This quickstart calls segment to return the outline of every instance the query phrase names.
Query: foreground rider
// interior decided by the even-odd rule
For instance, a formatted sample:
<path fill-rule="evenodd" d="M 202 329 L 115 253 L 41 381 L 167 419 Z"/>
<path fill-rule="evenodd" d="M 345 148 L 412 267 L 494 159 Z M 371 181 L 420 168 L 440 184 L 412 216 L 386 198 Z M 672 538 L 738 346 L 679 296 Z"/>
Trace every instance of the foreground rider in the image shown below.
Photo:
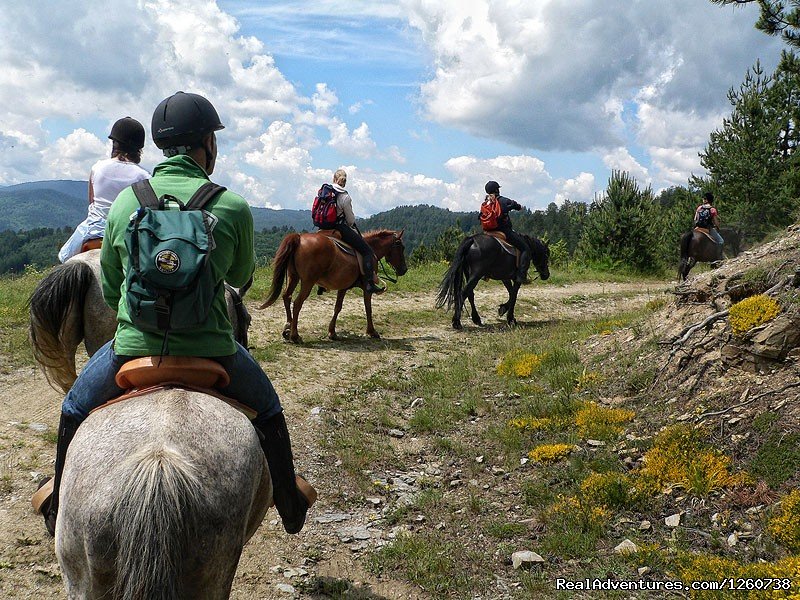
<path fill-rule="evenodd" d="M 126 300 L 126 275 L 130 265 L 124 237 L 129 221 L 140 205 L 132 189 L 128 188 L 119 195 L 108 216 L 106 239 L 101 252 L 102 281 L 105 300 L 117 312 L 118 326 L 115 338 L 92 356 L 64 400 L 58 436 L 53 496 L 41 508 L 49 532 L 54 533 L 58 502 L 58 489 L 68 446 L 80 424 L 94 408 L 123 393 L 114 380 L 122 364 L 135 357 L 165 354 L 211 358 L 223 365 L 230 377 L 230 385 L 219 389 L 221 393 L 255 410 L 258 416 L 252 422 L 260 433 L 261 445 L 268 463 L 272 480 L 274 501 L 287 533 L 297 533 L 303 528 L 307 511 L 317 494 L 304 480 L 295 476 L 289 434 L 278 397 L 270 381 L 259 365 L 243 347 L 235 342 L 224 299 L 224 280 L 237 287 L 245 285 L 254 273 L 253 221 L 249 206 L 243 198 L 229 191 L 216 195 L 205 207 L 212 215 L 214 244 L 209 260 L 216 292 L 207 320 L 195 329 L 172 331 L 167 334 L 139 330 L 133 325 Z M 156 109 L 152 123 L 153 140 L 168 158 L 158 165 L 150 182 L 158 198 L 168 193 L 185 203 L 203 184 L 214 170 L 217 154 L 216 131 L 224 128 L 216 111 L 208 100 L 199 95 L 179 92 L 161 102 Z"/>
<path fill-rule="evenodd" d="M 522 210 L 522 206 L 515 201 L 500 195 L 500 185 L 495 181 L 488 181 L 485 186 L 485 191 L 487 195 L 487 200 L 492 200 L 496 199 L 500 205 L 501 213 L 497 220 L 498 225 L 496 229 L 504 234 L 508 242 L 520 251 L 520 262 L 515 282 L 521 284 L 527 282 L 527 275 L 531 258 L 530 249 L 523 237 L 513 230 L 510 218 L 508 213 L 512 210 Z"/>
<path fill-rule="evenodd" d="M 334 174 L 332 181 L 333 187 L 337 194 L 337 223 L 331 227 L 340 233 L 343 241 L 353 247 L 362 257 L 365 275 L 365 293 L 379 294 L 385 291 L 385 286 L 381 286 L 376 271 L 376 258 L 372 249 L 366 242 L 358 230 L 352 206 L 352 200 L 345 187 L 347 180 L 347 173 L 342 169 L 338 169 Z"/>
<path fill-rule="evenodd" d="M 723 245 L 724 241 L 719 232 L 720 221 L 717 209 L 713 206 L 714 198 L 711 192 L 704 193 L 704 202 L 696 208 L 694 219 L 694 226 L 703 228 L 708 230 L 709 234 L 718 245 Z"/>
<path fill-rule="evenodd" d="M 114 200 L 123 189 L 136 182 L 149 178 L 150 174 L 139 165 L 145 138 L 145 132 L 141 123 L 130 117 L 125 117 L 115 122 L 108 137 L 112 140 L 111 158 L 103 159 L 94 164 L 90 172 L 88 187 L 89 204 L 87 218 L 77 226 L 72 235 L 57 254 L 62 263 L 81 252 L 82 245 L 88 239 L 103 239 L 107 215 Z"/>

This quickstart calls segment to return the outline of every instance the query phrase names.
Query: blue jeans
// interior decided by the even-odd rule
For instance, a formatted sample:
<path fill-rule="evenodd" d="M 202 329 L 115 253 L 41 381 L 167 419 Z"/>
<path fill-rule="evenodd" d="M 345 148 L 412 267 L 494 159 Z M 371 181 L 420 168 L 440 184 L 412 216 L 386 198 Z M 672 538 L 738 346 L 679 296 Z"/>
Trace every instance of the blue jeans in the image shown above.
<path fill-rule="evenodd" d="M 137 357 L 119 356 L 114 352 L 112 339 L 96 352 L 87 363 L 63 401 L 62 413 L 80 422 L 86 418 L 91 410 L 120 395 L 126 391 L 116 385 L 115 376 L 123 364 Z M 258 413 L 254 423 L 258 424 L 283 411 L 279 399 L 268 377 L 246 349 L 237 343 L 237 351 L 234 355 L 212 358 L 223 366 L 230 376 L 230 385 L 219 389 L 220 393 L 242 403 Z"/>
<path fill-rule="evenodd" d="M 710 235 L 714 240 L 717 244 L 722 245 L 724 244 L 724 241 L 717 228 L 711 227 L 713 228 L 709 228 L 709 233 Z"/>

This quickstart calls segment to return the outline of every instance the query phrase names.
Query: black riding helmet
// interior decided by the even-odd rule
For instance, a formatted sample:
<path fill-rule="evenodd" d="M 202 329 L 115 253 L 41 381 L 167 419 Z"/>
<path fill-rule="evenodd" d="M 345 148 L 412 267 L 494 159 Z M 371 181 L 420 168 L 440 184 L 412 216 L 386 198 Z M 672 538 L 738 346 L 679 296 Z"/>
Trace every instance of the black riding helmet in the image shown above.
<path fill-rule="evenodd" d="M 485 186 L 485 192 L 488 194 L 495 194 L 499 195 L 500 189 L 500 185 L 495 181 L 488 181 Z"/>
<path fill-rule="evenodd" d="M 154 143 L 160 149 L 183 147 L 190 148 L 201 140 L 205 135 L 224 128 L 214 106 L 205 98 L 197 94 L 179 91 L 161 102 L 157 107 L 153 115 L 151 129 Z"/>
<path fill-rule="evenodd" d="M 135 150 L 140 150 L 144 147 L 145 137 L 145 130 L 141 123 L 131 117 L 127 116 L 116 121 L 112 127 L 111 131 L 108 138 L 117 142 L 123 147 Z"/>

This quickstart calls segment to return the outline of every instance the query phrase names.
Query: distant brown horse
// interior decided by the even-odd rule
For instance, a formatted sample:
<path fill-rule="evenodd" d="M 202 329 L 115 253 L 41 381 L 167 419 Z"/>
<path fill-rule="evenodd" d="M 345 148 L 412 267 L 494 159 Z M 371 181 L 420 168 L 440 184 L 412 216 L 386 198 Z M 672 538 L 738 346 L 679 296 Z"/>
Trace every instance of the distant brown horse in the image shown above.
<path fill-rule="evenodd" d="M 678 273 L 678 281 L 684 281 L 687 277 L 690 270 L 697 262 L 708 262 L 713 263 L 723 259 L 723 245 L 717 244 L 701 231 L 694 230 L 684 234 L 681 239 L 680 244 L 680 263 Z"/>
<path fill-rule="evenodd" d="M 273 261 L 273 279 L 267 300 L 261 305 L 262 309 L 272 305 L 280 295 L 283 299 L 287 320 L 282 336 L 293 342 L 301 342 L 298 332 L 298 317 L 304 302 L 317 284 L 329 290 L 338 290 L 334 312 L 328 331 L 328 337 L 333 340 L 337 339 L 335 328 L 346 292 L 353 287 L 364 287 L 356 256 L 343 253 L 329 236 L 321 233 L 291 233 L 284 237 Z M 402 276 L 407 270 L 403 235 L 403 231 L 380 230 L 366 233 L 363 238 L 373 250 L 378 261 L 385 257 L 397 274 Z M 367 335 L 376 338 L 380 337 L 374 328 L 372 317 L 371 294 L 364 293 L 364 302 L 367 321 Z M 299 281 L 301 287 L 292 307 L 292 295 Z M 288 280 L 283 294 L 284 280 Z"/>

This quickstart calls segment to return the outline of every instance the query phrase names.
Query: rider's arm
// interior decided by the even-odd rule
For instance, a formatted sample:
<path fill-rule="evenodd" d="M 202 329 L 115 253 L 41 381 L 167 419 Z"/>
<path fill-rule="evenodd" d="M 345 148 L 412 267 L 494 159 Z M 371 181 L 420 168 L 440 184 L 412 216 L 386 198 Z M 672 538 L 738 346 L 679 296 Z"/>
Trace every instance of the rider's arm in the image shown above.
<path fill-rule="evenodd" d="M 235 220 L 237 241 L 231 266 L 226 275 L 226 281 L 231 285 L 238 288 L 247 285 L 254 272 L 255 266 L 253 217 L 249 207 L 243 200 L 237 211 Z"/>
<path fill-rule="evenodd" d="M 354 213 L 352 207 L 352 200 L 349 194 L 346 193 L 341 195 L 337 201 L 342 210 L 345 220 L 346 224 L 351 227 L 355 226 L 356 221 Z"/>
<path fill-rule="evenodd" d="M 712 226 L 718 229 L 720 226 L 720 221 L 718 213 L 715 209 L 712 215 Z"/>
<path fill-rule="evenodd" d="M 124 225 L 122 232 L 118 232 L 119 228 L 115 222 L 115 216 L 120 210 L 120 206 L 116 202 L 110 210 L 106 225 L 104 241 L 101 247 L 100 261 L 101 265 L 101 280 L 104 299 L 107 305 L 116 313 L 121 299 L 121 287 L 124 280 L 124 273 L 120 255 L 116 244 L 125 244 L 121 237 L 124 233 Z"/>

